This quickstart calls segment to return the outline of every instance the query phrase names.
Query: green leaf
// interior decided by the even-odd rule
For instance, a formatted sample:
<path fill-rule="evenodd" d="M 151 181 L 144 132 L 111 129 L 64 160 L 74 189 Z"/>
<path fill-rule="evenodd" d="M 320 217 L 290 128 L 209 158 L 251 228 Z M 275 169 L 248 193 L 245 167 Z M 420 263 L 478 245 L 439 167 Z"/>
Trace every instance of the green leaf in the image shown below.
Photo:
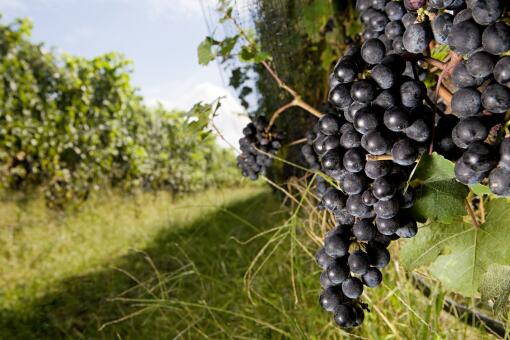
<path fill-rule="evenodd" d="M 212 47 L 218 43 L 215 40 L 210 37 L 206 37 L 199 45 L 197 51 L 198 57 L 198 61 L 200 65 L 207 65 L 213 60 L 217 57 L 213 50 Z"/>
<path fill-rule="evenodd" d="M 464 185 L 456 181 L 454 173 L 454 164 L 436 153 L 432 155 L 423 155 L 421 158 L 412 178 L 412 182 L 418 184 L 416 188 L 416 201 L 412 209 L 411 209 L 418 221 L 424 223 L 429 219 L 436 220 L 447 223 L 451 222 L 460 217 L 465 215 L 465 210 L 464 201 L 469 192 L 468 188 Z"/>
<path fill-rule="evenodd" d="M 237 35 L 235 36 L 226 38 L 220 43 L 221 47 L 220 52 L 222 57 L 228 57 L 235 46 L 238 40 L 239 36 Z"/>
<path fill-rule="evenodd" d="M 269 58 L 269 54 L 265 52 L 260 51 L 257 49 L 253 47 L 249 46 L 243 46 L 239 55 L 239 59 L 244 62 L 250 62 L 259 63 Z"/>
<path fill-rule="evenodd" d="M 486 210 L 486 221 L 479 228 L 475 228 L 472 223 L 466 223 L 461 218 L 450 224 L 438 222 L 433 222 L 421 227 L 416 237 L 406 243 L 401 250 L 400 257 L 404 266 L 410 270 L 421 266 L 429 266 L 429 270 L 432 275 L 441 281 L 445 288 L 459 292 L 467 296 L 473 296 L 477 293 L 483 276 L 492 264 L 510 265 L 510 234 L 506 228 L 510 223 L 509 204 L 503 199 L 495 199 L 487 203 Z"/>
<path fill-rule="evenodd" d="M 494 303 L 493 307 L 496 314 L 500 315 L 505 314 L 506 305 L 510 296 L 510 266 L 506 266 L 497 264 L 490 264 L 488 267 L 486 272 L 482 275 L 479 289 L 483 300 L 485 301 L 492 300 Z"/>
<path fill-rule="evenodd" d="M 329 18 L 332 14 L 332 9 L 331 4 L 329 0 L 314 0 L 308 5 L 303 8 L 301 16 L 302 24 L 304 31 L 308 36 L 312 42 L 316 42 L 320 40 L 320 32 L 327 22 Z"/>
<path fill-rule="evenodd" d="M 440 45 L 442 44 L 438 44 L 432 49 L 431 53 L 431 57 L 438 60 L 443 61 L 448 55 L 450 51 L 450 49 L 448 45 L 446 44 Z"/>
<path fill-rule="evenodd" d="M 479 183 L 471 185 L 469 185 L 469 187 L 473 193 L 479 196 L 484 195 L 490 195 L 494 197 L 495 197 L 493 193 L 490 191 L 489 187 L 486 186 Z"/>

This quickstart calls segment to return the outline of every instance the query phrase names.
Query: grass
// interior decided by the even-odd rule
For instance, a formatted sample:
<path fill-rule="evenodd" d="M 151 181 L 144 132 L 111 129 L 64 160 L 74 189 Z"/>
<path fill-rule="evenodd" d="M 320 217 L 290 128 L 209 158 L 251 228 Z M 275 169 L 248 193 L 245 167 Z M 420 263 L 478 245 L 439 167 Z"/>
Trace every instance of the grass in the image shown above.
<path fill-rule="evenodd" d="M 489 334 L 466 325 L 441 311 L 444 293 L 435 286 L 430 299 L 422 296 L 411 284 L 397 260 L 386 270 L 383 288 L 367 291 L 365 298 L 371 309 L 363 326 L 350 335 L 334 327 L 331 317 L 321 311 L 316 300 L 321 288 L 318 282 L 319 271 L 312 256 L 325 229 L 324 216 L 317 213 L 307 220 L 298 212 L 291 214 L 272 193 L 258 186 L 237 189 L 209 191 L 174 202 L 165 193 L 157 196 L 119 197 L 114 194 L 92 199 L 75 212 L 59 214 L 45 210 L 41 200 L 20 201 L 6 200 L 0 204 L 0 241 L 3 246 L 0 258 L 0 339 L 52 339 L 65 338 L 143 339 L 202 338 L 225 339 L 235 338 L 250 339 L 330 339 L 351 338 L 386 339 L 440 339 L 491 338 Z M 294 208 L 309 204 L 306 200 L 294 203 Z"/>

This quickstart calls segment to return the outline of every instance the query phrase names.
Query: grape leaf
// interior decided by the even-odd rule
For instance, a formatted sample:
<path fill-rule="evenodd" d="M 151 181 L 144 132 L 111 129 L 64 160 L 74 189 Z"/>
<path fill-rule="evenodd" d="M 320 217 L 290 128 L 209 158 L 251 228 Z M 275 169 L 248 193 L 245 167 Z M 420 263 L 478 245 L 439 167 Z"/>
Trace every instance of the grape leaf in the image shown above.
<path fill-rule="evenodd" d="M 493 197 L 498 197 L 491 192 L 489 187 L 488 186 L 478 183 L 476 184 L 469 185 L 469 187 L 473 193 L 479 196 L 485 195 L 489 195 Z"/>
<path fill-rule="evenodd" d="M 411 210 L 413 214 L 419 222 L 426 222 L 427 219 L 437 220 L 443 222 L 450 223 L 459 217 L 465 215 L 464 199 L 469 192 L 468 188 L 464 185 L 455 180 L 454 169 L 454 163 L 435 153 L 432 155 L 423 155 L 420 160 L 418 165 L 414 172 L 412 179 L 412 183 L 419 184 L 416 188 L 416 202 Z"/>
<path fill-rule="evenodd" d="M 494 302 L 494 311 L 500 315 L 505 313 L 505 307 L 508 302 L 508 299 L 510 295 L 510 266 L 506 266 L 497 264 L 488 265 L 487 271 L 482 276 L 480 284 L 480 292 L 484 301 L 493 300 Z"/>
<path fill-rule="evenodd" d="M 320 40 L 320 34 L 321 30 L 326 24 L 328 20 L 332 13 L 331 4 L 329 0 L 313 0 L 310 4 L 303 8 L 301 17 L 303 29 L 308 36 L 312 42 L 316 42 Z"/>
<path fill-rule="evenodd" d="M 213 39 L 210 37 L 206 37 L 199 45 L 197 51 L 198 57 L 198 61 L 200 65 L 208 65 L 211 61 L 215 59 L 216 55 L 213 51 L 212 47 L 218 43 Z"/>
<path fill-rule="evenodd" d="M 438 60 L 442 61 L 449 55 L 450 49 L 448 45 L 446 44 L 437 44 L 431 51 L 431 57 Z"/>
<path fill-rule="evenodd" d="M 491 264 L 510 265 L 510 234 L 506 228 L 510 223 L 509 204 L 503 199 L 495 199 L 486 204 L 486 221 L 478 228 L 460 218 L 453 223 L 447 224 L 436 221 L 430 223 L 421 228 L 416 237 L 406 243 L 399 254 L 403 265 L 409 269 L 413 269 L 422 266 L 429 266 L 430 273 L 442 282 L 445 288 L 459 292 L 467 296 L 472 296 L 476 294 L 483 276 Z"/>

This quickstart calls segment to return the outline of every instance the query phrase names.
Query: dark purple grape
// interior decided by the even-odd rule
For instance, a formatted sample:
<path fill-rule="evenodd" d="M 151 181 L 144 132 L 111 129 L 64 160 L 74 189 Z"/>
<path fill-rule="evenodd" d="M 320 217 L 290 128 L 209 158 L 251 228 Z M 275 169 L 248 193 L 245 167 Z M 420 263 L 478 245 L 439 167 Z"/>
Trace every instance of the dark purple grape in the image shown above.
<path fill-rule="evenodd" d="M 481 115 L 481 98 L 480 94 L 476 89 L 468 88 L 461 88 L 455 92 L 452 98 L 451 103 L 452 111 L 460 117 L 464 118 L 465 117 L 476 116 Z"/>
<path fill-rule="evenodd" d="M 499 0 L 470 0 L 470 6 L 472 13 L 473 18 L 478 24 L 486 26 L 491 24 L 497 21 L 501 15 L 503 10 L 503 2 Z"/>
<path fill-rule="evenodd" d="M 400 87 L 400 95 L 402 104 L 406 107 L 411 108 L 416 106 L 421 103 L 426 93 L 426 89 L 422 83 L 415 80 L 409 80 L 402 83 Z"/>
<path fill-rule="evenodd" d="M 352 84 L 350 93 L 353 100 L 362 103 L 369 103 L 375 98 L 376 94 L 376 90 L 374 85 L 371 81 L 367 80 L 359 80 Z"/>
<path fill-rule="evenodd" d="M 469 57 L 466 61 L 466 68 L 469 73 L 475 78 L 485 78 L 492 74 L 496 61 L 495 57 L 489 53 L 481 51 L 475 53 Z"/>
<path fill-rule="evenodd" d="M 357 299 L 362 294 L 363 290 L 363 286 L 362 282 L 358 279 L 354 277 L 351 277 L 347 279 L 342 283 L 342 291 L 345 296 L 351 299 Z"/>
<path fill-rule="evenodd" d="M 348 278 L 349 274 L 349 268 L 345 262 L 345 259 L 341 258 L 335 260 L 327 267 L 326 271 L 328 279 L 335 285 L 341 284 L 344 280 Z"/>
<path fill-rule="evenodd" d="M 376 129 L 379 124 L 379 119 L 377 114 L 372 110 L 368 108 L 363 108 L 365 109 L 360 109 L 354 118 L 354 126 L 357 131 L 363 134 L 365 134 L 370 131 Z"/>
<path fill-rule="evenodd" d="M 411 140 L 407 139 L 401 139 L 394 144 L 391 151 L 392 157 L 394 162 L 400 165 L 404 165 L 405 166 L 413 164 L 416 160 L 418 156 L 418 151 L 414 144 Z"/>
<path fill-rule="evenodd" d="M 372 191 L 370 190 L 366 190 L 362 195 L 362 201 L 365 205 L 369 206 L 373 206 L 377 201 L 377 200 L 373 195 Z"/>
<path fill-rule="evenodd" d="M 382 235 L 389 236 L 393 235 L 396 231 L 398 229 L 399 225 L 398 221 L 394 218 L 385 219 L 383 218 L 377 217 L 375 221 L 377 229 Z"/>
<path fill-rule="evenodd" d="M 385 176 L 390 173 L 390 172 L 392 168 L 391 161 L 367 161 L 365 165 L 365 174 L 371 179 L 376 179 Z"/>
<path fill-rule="evenodd" d="M 405 31 L 403 35 L 403 43 L 405 48 L 408 52 L 415 53 L 421 53 L 426 50 L 431 39 L 431 35 L 429 29 L 427 25 L 423 23 L 416 23 L 408 26 Z"/>
<path fill-rule="evenodd" d="M 405 8 L 409 11 L 416 11 L 426 5 L 426 0 L 403 0 Z"/>
<path fill-rule="evenodd" d="M 416 221 L 413 220 L 409 218 L 405 218 L 404 220 L 400 222 L 400 225 L 398 229 L 397 227 L 396 233 L 399 237 L 404 238 L 410 238 L 414 237 L 417 233 L 418 230 L 417 227 Z"/>
<path fill-rule="evenodd" d="M 329 102 L 339 108 L 341 108 L 348 107 L 353 101 L 350 95 L 350 91 L 348 87 L 346 85 L 340 84 L 339 84 L 330 91 L 329 96 Z"/>
<path fill-rule="evenodd" d="M 326 253 L 324 248 L 320 248 L 317 252 L 315 256 L 316 261 L 319 266 L 324 269 L 326 269 L 334 260 L 334 258 L 330 256 Z"/>
<path fill-rule="evenodd" d="M 378 243 L 373 242 L 368 245 L 367 250 L 367 254 L 369 258 L 370 265 L 371 265 L 377 268 L 383 268 L 388 265 L 390 259 L 390 255 L 388 251 L 385 247 Z"/>
<path fill-rule="evenodd" d="M 498 167 L 490 172 L 489 179 L 489 187 L 492 192 L 497 195 L 506 197 L 510 197 L 510 171 L 504 169 L 499 167 Z"/>
<path fill-rule="evenodd" d="M 358 194 L 362 193 L 366 186 L 366 182 L 365 178 L 366 177 L 361 174 L 357 173 L 347 173 L 343 178 L 341 182 L 341 187 L 345 193 L 349 194 L 350 195 Z"/>
<path fill-rule="evenodd" d="M 402 3 L 397 1 L 389 1 L 385 6 L 385 12 L 389 20 L 394 21 L 402 19 L 402 18 L 406 12 L 404 7 Z"/>
<path fill-rule="evenodd" d="M 368 270 L 363 276 L 363 281 L 365 285 L 371 288 L 374 288 L 378 286 L 382 281 L 382 273 L 376 268 L 372 267 L 368 269 Z"/>
<path fill-rule="evenodd" d="M 347 255 L 349 243 L 342 237 L 336 234 L 334 234 L 325 238 L 324 248 L 327 255 L 334 257 L 342 257 Z"/>
<path fill-rule="evenodd" d="M 510 87 L 510 57 L 502 57 L 496 64 L 494 68 L 493 73 L 495 79 L 498 83 L 507 87 Z"/>
<path fill-rule="evenodd" d="M 348 212 L 352 215 L 356 217 L 362 217 L 367 215 L 371 210 L 371 208 L 367 206 L 362 202 L 361 195 L 353 195 L 349 196 L 346 202 L 346 208 Z"/>
<path fill-rule="evenodd" d="M 344 301 L 344 296 L 342 292 L 336 287 L 330 287 L 326 289 L 325 289 L 320 296 L 319 301 L 323 309 L 329 312 L 334 312 L 337 307 Z"/>
<path fill-rule="evenodd" d="M 354 326 L 356 322 L 356 311 L 349 305 L 344 304 L 346 305 L 338 305 L 338 306 L 335 310 L 335 314 L 334 319 L 336 324 L 340 327 L 344 329 L 348 329 Z"/>
<path fill-rule="evenodd" d="M 353 173 L 359 172 L 363 170 L 366 161 L 365 158 L 365 153 L 361 149 L 357 148 L 347 150 L 343 157 L 343 165 L 346 170 Z"/>
<path fill-rule="evenodd" d="M 468 87 L 477 87 L 481 85 L 485 78 L 475 78 L 468 72 L 466 67 L 465 62 L 460 62 L 454 69 L 452 75 L 452 81 L 456 86 L 461 88 Z"/>
<path fill-rule="evenodd" d="M 482 38 L 482 43 L 483 47 L 486 51 L 495 55 L 498 55 L 507 51 L 510 49 L 510 27 L 506 23 L 502 22 L 498 22 L 489 26 L 483 31 Z"/>
<path fill-rule="evenodd" d="M 391 40 L 403 35 L 405 29 L 403 25 L 400 21 L 390 21 L 386 26 L 384 30 L 385 34 L 386 37 Z"/>
<path fill-rule="evenodd" d="M 383 155 L 389 150 L 390 144 L 389 140 L 378 130 L 372 130 L 364 135 L 361 139 L 361 146 L 369 153 L 373 155 Z"/>
<path fill-rule="evenodd" d="M 431 25 L 432 30 L 434 37 L 437 42 L 441 44 L 446 44 L 449 33 L 453 25 L 453 16 L 447 13 L 442 13 L 444 14 L 439 15 L 432 20 Z"/>
<path fill-rule="evenodd" d="M 370 219 L 362 219 L 357 222 L 353 225 L 352 231 L 355 237 L 360 241 L 370 241 L 374 239 L 376 235 L 377 231 Z"/>
<path fill-rule="evenodd" d="M 453 25 L 448 36 L 448 43 L 451 49 L 455 52 L 462 54 L 467 54 L 472 52 L 481 46 L 482 39 L 480 27 L 472 20 L 466 20 Z"/>
<path fill-rule="evenodd" d="M 340 129 L 340 121 L 338 116 L 331 114 L 325 114 L 319 119 L 318 123 L 319 129 L 320 132 L 326 135 L 334 135 L 338 133 Z"/>
<path fill-rule="evenodd" d="M 377 64 L 379 65 L 374 66 L 371 72 L 371 77 L 381 89 L 389 89 L 394 86 L 398 76 L 394 70 L 382 64 Z"/>
<path fill-rule="evenodd" d="M 367 254 L 361 251 L 357 251 L 349 255 L 348 260 L 348 265 L 351 272 L 358 275 L 362 275 L 366 273 L 369 268 L 369 260 Z"/>
<path fill-rule="evenodd" d="M 378 39 L 367 39 L 362 46 L 361 51 L 361 55 L 364 61 L 370 64 L 376 64 L 380 63 L 386 54 L 386 50 L 384 44 Z"/>
<path fill-rule="evenodd" d="M 507 88 L 499 84 L 492 84 L 487 87 L 482 94 L 481 99 L 483 107 L 487 110 L 493 113 L 505 113 L 510 107 L 510 90 Z"/>
<path fill-rule="evenodd" d="M 499 149 L 500 158 L 498 166 L 503 168 L 508 171 L 510 171 L 510 137 L 506 137 L 502 142 Z"/>
<path fill-rule="evenodd" d="M 376 203 L 374 205 L 374 210 L 377 216 L 378 217 L 384 219 L 390 219 L 394 217 L 398 214 L 399 208 L 399 204 L 397 199 L 393 198 L 385 201 L 380 200 Z"/>
<path fill-rule="evenodd" d="M 384 123 L 386 127 L 390 130 L 395 132 L 399 132 L 403 130 L 408 127 L 411 123 L 409 113 L 403 109 L 397 106 L 395 106 L 385 111 L 384 116 Z"/>
<path fill-rule="evenodd" d="M 379 200 L 385 201 L 393 198 L 396 192 L 396 188 L 390 176 L 386 176 L 377 179 L 373 181 L 372 187 L 372 191 L 374 196 Z"/>
<path fill-rule="evenodd" d="M 416 13 L 408 12 L 404 14 L 401 20 L 405 28 L 406 28 L 412 24 L 414 24 L 417 18 L 417 17 Z"/>

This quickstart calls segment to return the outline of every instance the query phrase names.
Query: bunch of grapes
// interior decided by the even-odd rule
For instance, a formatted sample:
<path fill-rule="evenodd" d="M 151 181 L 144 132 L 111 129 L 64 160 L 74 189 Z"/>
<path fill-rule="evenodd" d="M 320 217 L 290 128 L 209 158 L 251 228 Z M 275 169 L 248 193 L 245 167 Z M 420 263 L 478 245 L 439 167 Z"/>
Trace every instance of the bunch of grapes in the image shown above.
<path fill-rule="evenodd" d="M 503 55 L 510 50 L 510 27 L 502 19 L 505 12 L 505 3 L 501 0 L 406 0 L 402 2 L 381 0 L 357 0 L 357 6 L 365 29 L 362 36 L 366 39 L 376 39 L 385 46 L 387 53 L 399 53 L 428 54 L 431 41 L 437 44 L 447 44 L 451 51 L 462 57 L 462 61 L 453 70 L 451 80 L 454 91 L 451 103 L 451 110 L 454 116 L 441 118 L 437 123 L 434 144 L 435 149 L 446 157 L 456 161 L 455 173 L 458 180 L 465 184 L 479 183 L 488 177 L 489 186 L 493 193 L 503 196 L 510 196 L 510 172 L 497 161 L 506 157 L 506 144 L 499 145 L 504 134 L 505 115 L 510 107 L 510 57 Z"/>
<path fill-rule="evenodd" d="M 334 106 L 320 118 L 316 125 L 307 135 L 307 144 L 301 148 L 305 159 L 312 168 L 320 169 L 337 183 L 337 188 L 322 180 L 317 184 L 317 193 L 321 199 L 320 206 L 333 214 L 337 226 L 325 236 L 324 247 L 317 252 L 317 262 L 324 269 L 320 281 L 324 290 L 320 297 L 320 304 L 326 311 L 334 312 L 336 324 L 345 329 L 357 326 L 363 322 L 365 305 L 359 300 L 365 286 L 371 288 L 377 287 L 383 281 L 380 269 L 388 265 L 391 258 L 387 248 L 393 239 L 413 237 L 417 231 L 416 221 L 407 212 L 414 202 L 414 189 L 407 186 L 409 176 L 419 155 L 428 149 L 431 139 L 435 113 L 424 103 L 426 89 L 423 83 L 405 74 L 406 62 L 399 54 L 386 52 L 386 46 L 377 38 L 368 38 L 361 47 L 353 45 L 336 65 L 330 78 L 329 102 Z"/>
<path fill-rule="evenodd" d="M 259 175 L 265 173 L 266 168 L 270 167 L 272 163 L 272 155 L 275 155 L 281 147 L 281 142 L 283 139 L 283 135 L 272 128 L 268 128 L 268 123 L 266 119 L 259 116 L 254 121 L 249 123 L 243 130 L 243 136 L 239 141 L 241 153 L 237 158 L 237 165 L 240 169 L 243 176 L 250 178 L 252 180 L 257 180 Z"/>

